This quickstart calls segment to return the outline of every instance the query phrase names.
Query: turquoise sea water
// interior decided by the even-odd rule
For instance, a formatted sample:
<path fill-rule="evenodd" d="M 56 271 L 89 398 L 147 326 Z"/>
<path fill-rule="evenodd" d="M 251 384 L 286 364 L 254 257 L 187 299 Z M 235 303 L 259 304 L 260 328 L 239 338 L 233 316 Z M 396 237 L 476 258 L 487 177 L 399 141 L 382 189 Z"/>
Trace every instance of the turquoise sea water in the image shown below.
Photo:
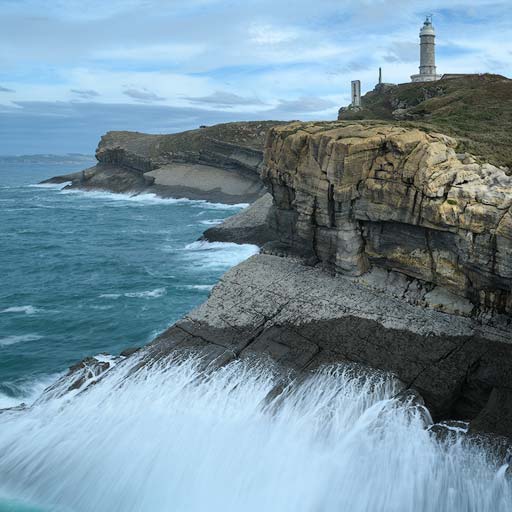
<path fill-rule="evenodd" d="M 33 185 L 46 178 L 84 168 L 94 163 L 92 158 L 80 156 L 58 157 L 41 156 L 22 158 L 0 157 L 0 271 L 2 276 L 0 290 L 0 407 L 12 406 L 35 397 L 57 375 L 82 358 L 103 352 L 118 353 L 125 348 L 146 343 L 189 310 L 204 301 L 221 274 L 255 251 L 255 247 L 195 242 L 205 229 L 238 211 L 240 207 L 179 200 L 163 200 L 150 195 L 131 197 L 106 193 L 67 192 L 56 187 L 37 187 Z"/>

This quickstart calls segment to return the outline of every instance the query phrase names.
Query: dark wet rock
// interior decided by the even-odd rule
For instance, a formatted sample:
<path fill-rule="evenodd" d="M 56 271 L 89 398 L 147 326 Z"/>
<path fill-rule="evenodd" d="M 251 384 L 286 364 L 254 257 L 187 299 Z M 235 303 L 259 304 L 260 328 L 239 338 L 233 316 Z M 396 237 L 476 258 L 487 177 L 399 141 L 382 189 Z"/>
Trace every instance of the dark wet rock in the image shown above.
<path fill-rule="evenodd" d="M 490 394 L 487 403 L 470 425 L 471 432 L 490 432 L 501 435 L 508 436 L 512 436 L 512 388 L 494 387 Z"/>
<path fill-rule="evenodd" d="M 243 244 L 247 243 L 261 246 L 277 237 L 268 220 L 273 208 L 273 203 L 272 196 L 267 193 L 247 208 L 227 219 L 221 224 L 208 229 L 205 231 L 202 238 L 212 242 L 229 242 Z"/>
<path fill-rule="evenodd" d="M 147 349 L 150 358 L 167 354 L 180 347 L 198 347 L 213 346 L 233 357 L 264 355 L 294 371 L 302 371 L 320 364 L 350 361 L 393 372 L 407 387 L 418 390 L 435 420 L 457 417 L 457 411 L 464 410 L 461 404 L 472 403 L 470 420 L 483 409 L 489 397 L 488 393 L 475 396 L 474 387 L 503 386 L 511 381 L 506 365 L 512 355 L 512 344 L 506 340 L 507 334 L 495 329 L 488 329 L 473 319 L 449 315 L 430 309 L 412 305 L 406 301 L 369 287 L 357 279 L 339 275 L 335 277 L 318 268 L 305 266 L 300 260 L 266 255 L 257 255 L 228 272 L 214 289 L 208 301 L 194 310 L 157 338 Z"/>
<path fill-rule="evenodd" d="M 142 348 L 140 347 L 129 347 L 125 349 L 120 353 L 120 356 L 124 357 L 128 357 L 134 354 L 140 350 Z"/>
<path fill-rule="evenodd" d="M 81 392 L 90 386 L 95 384 L 114 366 L 120 361 L 119 357 L 111 356 L 107 354 L 102 354 L 95 357 L 88 357 L 70 367 L 67 373 L 46 389 L 36 403 L 43 402 L 51 398 L 55 398 L 63 396 L 71 392 Z"/>

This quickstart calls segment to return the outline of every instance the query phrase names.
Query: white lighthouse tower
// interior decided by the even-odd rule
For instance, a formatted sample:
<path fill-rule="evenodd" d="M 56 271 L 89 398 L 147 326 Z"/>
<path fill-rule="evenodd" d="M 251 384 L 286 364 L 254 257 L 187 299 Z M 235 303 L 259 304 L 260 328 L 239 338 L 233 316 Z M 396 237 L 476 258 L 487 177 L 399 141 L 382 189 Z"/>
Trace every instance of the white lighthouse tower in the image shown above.
<path fill-rule="evenodd" d="M 427 16 L 423 26 L 420 31 L 420 59 L 419 74 L 412 75 L 411 78 L 412 82 L 424 82 L 435 81 L 441 78 L 441 76 L 437 74 L 435 60 L 435 31 L 432 22 L 432 16 Z"/>

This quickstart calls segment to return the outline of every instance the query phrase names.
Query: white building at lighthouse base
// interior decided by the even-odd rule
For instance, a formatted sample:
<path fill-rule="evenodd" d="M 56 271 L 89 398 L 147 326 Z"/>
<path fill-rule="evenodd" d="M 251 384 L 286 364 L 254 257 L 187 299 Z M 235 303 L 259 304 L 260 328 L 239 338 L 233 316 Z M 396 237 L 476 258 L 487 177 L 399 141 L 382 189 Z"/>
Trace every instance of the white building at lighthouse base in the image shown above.
<path fill-rule="evenodd" d="M 412 82 L 427 82 L 436 81 L 441 79 L 443 75 L 435 74 L 415 74 L 410 77 Z"/>

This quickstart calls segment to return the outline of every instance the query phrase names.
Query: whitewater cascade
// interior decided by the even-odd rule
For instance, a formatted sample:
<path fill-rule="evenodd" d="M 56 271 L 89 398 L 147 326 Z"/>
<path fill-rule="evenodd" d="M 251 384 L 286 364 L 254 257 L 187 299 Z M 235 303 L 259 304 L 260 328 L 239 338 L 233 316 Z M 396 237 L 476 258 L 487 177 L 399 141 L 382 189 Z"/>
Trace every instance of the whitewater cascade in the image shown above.
<path fill-rule="evenodd" d="M 425 429 L 426 411 L 412 401 L 399 399 L 400 384 L 387 374 L 366 375 L 350 366 L 325 367 L 278 393 L 274 392 L 283 374 L 269 364 L 237 361 L 205 371 L 200 358 L 190 356 L 142 365 L 133 357 L 120 362 L 97 383 L 80 392 L 49 394 L 26 410 L 10 410 L 0 413 L 0 496 L 25 500 L 45 510 L 100 511 L 188 511 L 299 512 L 303 511 L 488 512 L 509 511 L 512 501 L 512 483 L 505 466 L 498 467 L 481 448 L 469 445 L 461 438 L 442 441 Z"/>

